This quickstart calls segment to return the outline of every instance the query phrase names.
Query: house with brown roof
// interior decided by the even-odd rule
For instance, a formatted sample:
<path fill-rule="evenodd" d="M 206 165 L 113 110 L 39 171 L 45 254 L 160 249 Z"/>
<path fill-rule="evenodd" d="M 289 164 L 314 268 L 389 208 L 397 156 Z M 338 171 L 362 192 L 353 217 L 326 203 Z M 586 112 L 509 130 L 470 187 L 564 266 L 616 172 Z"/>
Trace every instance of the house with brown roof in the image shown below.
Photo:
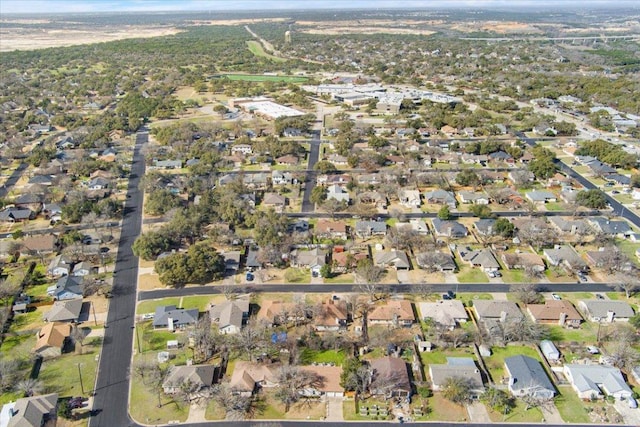
<path fill-rule="evenodd" d="M 525 309 L 534 322 L 545 324 L 556 324 L 568 327 L 579 328 L 582 321 L 582 317 L 575 307 L 569 301 L 563 300 L 547 300 L 542 304 L 529 304 Z"/>
<path fill-rule="evenodd" d="M 348 316 L 347 306 L 345 301 L 341 300 L 334 301 L 333 299 L 329 299 L 328 301 L 321 304 L 317 313 L 313 320 L 313 326 L 316 331 L 334 331 L 345 330 L 347 326 Z"/>
<path fill-rule="evenodd" d="M 293 155 L 286 155 L 279 157 L 276 159 L 276 163 L 279 165 L 294 166 L 298 164 L 298 157 L 297 157 Z"/>
<path fill-rule="evenodd" d="M 287 321 L 300 320 L 306 320 L 306 316 L 298 314 L 295 314 L 296 308 L 296 304 L 292 303 L 268 300 L 263 302 L 257 315 L 257 319 L 275 325 L 283 323 Z"/>
<path fill-rule="evenodd" d="M 517 253 L 504 253 L 500 256 L 504 262 L 507 269 L 531 269 L 538 272 L 543 272 L 546 268 L 543 258 L 536 254 L 525 252 L 521 252 Z"/>
<path fill-rule="evenodd" d="M 344 239 L 348 238 L 347 231 L 347 224 L 343 221 L 333 221 L 325 219 L 320 219 L 315 226 L 315 235 L 318 237 Z"/>
<path fill-rule="evenodd" d="M 389 300 L 383 304 L 376 306 L 368 316 L 369 321 L 372 325 L 379 324 L 394 326 L 411 326 L 415 321 L 415 317 L 412 305 L 410 301 L 402 300 Z"/>
<path fill-rule="evenodd" d="M 58 237 L 52 234 L 47 235 L 36 235 L 25 237 L 22 244 L 23 248 L 30 253 L 35 254 L 43 254 L 55 252 L 58 248 Z"/>
<path fill-rule="evenodd" d="M 372 395 L 381 396 L 387 399 L 397 397 L 407 397 L 412 393 L 411 382 L 405 361 L 396 357 L 387 356 L 380 358 L 371 360 L 370 365 L 372 372 L 372 378 L 370 386 L 370 391 Z"/>
<path fill-rule="evenodd" d="M 33 352 L 44 358 L 51 358 L 60 356 L 65 345 L 70 336 L 71 336 L 72 326 L 68 323 L 51 322 L 42 327 L 36 335 L 37 340 L 33 350 Z"/>
<path fill-rule="evenodd" d="M 313 384 L 300 391 L 301 394 L 306 397 L 344 397 L 344 389 L 340 384 L 340 380 L 342 373 L 342 366 L 323 366 L 318 365 L 314 366 L 301 366 L 300 370 L 313 374 L 318 380 Z"/>
<path fill-rule="evenodd" d="M 332 261 L 333 271 L 343 273 L 349 270 L 356 268 L 359 260 L 368 258 L 368 254 L 364 252 L 350 251 L 344 251 L 344 247 L 335 246 L 332 255 Z"/>
<path fill-rule="evenodd" d="M 280 368 L 280 364 L 265 364 L 243 361 L 238 361 L 235 365 L 234 370 L 229 383 L 232 392 L 241 396 L 251 396 L 260 387 L 270 388 L 278 386 L 278 372 Z"/>
<path fill-rule="evenodd" d="M 267 207 L 272 207 L 278 212 L 282 211 L 286 205 L 286 198 L 276 193 L 265 193 L 261 205 Z"/>

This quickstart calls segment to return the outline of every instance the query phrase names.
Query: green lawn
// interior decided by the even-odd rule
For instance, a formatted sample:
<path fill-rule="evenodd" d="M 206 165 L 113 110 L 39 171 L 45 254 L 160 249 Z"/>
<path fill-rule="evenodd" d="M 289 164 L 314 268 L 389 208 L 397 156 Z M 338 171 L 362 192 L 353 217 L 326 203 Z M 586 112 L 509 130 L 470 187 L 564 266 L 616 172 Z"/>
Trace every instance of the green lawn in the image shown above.
<path fill-rule="evenodd" d="M 628 256 L 630 260 L 638 265 L 638 258 L 636 255 L 636 250 L 640 248 L 640 243 L 636 243 L 626 240 L 616 239 L 616 245 L 624 254 Z"/>
<path fill-rule="evenodd" d="M 511 413 L 505 415 L 494 411 L 488 408 L 490 418 L 494 422 L 503 422 L 501 421 L 516 423 L 540 423 L 543 419 L 543 415 L 539 408 L 531 408 L 527 410 L 525 405 L 521 400 L 516 400 L 516 406 Z"/>
<path fill-rule="evenodd" d="M 139 303 L 137 307 L 136 312 L 138 314 L 150 313 L 154 313 L 157 306 L 173 305 L 178 306 L 180 301 L 180 297 L 173 297 L 169 298 L 155 300 L 150 300 Z"/>
<path fill-rule="evenodd" d="M 565 203 L 559 202 L 551 202 L 545 204 L 545 207 L 547 211 L 564 211 L 567 207 Z"/>
<path fill-rule="evenodd" d="M 587 423 L 591 422 L 589 415 L 586 410 L 585 404 L 571 388 L 567 386 L 563 386 L 558 388 L 561 394 L 554 400 L 557 408 L 565 422 L 574 423 Z"/>
<path fill-rule="evenodd" d="M 189 410 L 189 406 L 182 402 L 176 402 L 172 397 L 168 396 L 161 392 L 160 395 L 161 407 L 158 407 L 158 393 L 149 386 L 145 385 L 140 377 L 136 376 L 135 380 L 131 382 L 131 387 L 129 399 L 130 403 L 129 408 L 130 413 L 133 419 L 143 424 L 164 424 L 170 421 L 177 420 L 182 422 L 186 421 Z"/>
<path fill-rule="evenodd" d="M 503 281 L 506 283 L 527 283 L 531 281 L 527 276 L 524 270 L 515 269 L 511 270 L 501 270 Z"/>
<path fill-rule="evenodd" d="M 310 283 L 311 279 L 311 273 L 309 270 L 298 268 L 289 268 L 285 271 L 284 278 L 287 283 Z"/>
<path fill-rule="evenodd" d="M 99 352 L 97 347 L 84 345 L 83 350 L 84 354 L 68 353 L 56 358 L 44 361 L 40 370 L 39 379 L 44 382 L 48 391 L 59 393 L 62 396 L 88 396 L 93 389 L 95 382 L 97 366 L 96 356 Z M 78 365 L 82 375 L 82 384 L 84 387 L 84 393 L 82 393 Z"/>
<path fill-rule="evenodd" d="M 205 418 L 208 420 L 223 420 L 226 415 L 225 411 L 220 407 L 216 401 L 212 399 L 208 404 L 205 413 Z"/>
<path fill-rule="evenodd" d="M 550 333 L 550 339 L 554 341 L 560 341 L 588 343 L 596 343 L 597 326 L 585 321 L 579 329 L 570 329 L 557 325 L 547 325 Z"/>
<path fill-rule="evenodd" d="M 454 403 L 444 398 L 441 393 L 435 393 L 433 396 L 427 399 L 414 399 L 417 401 L 427 402 L 426 405 L 430 411 L 423 417 L 419 417 L 421 421 L 450 421 L 463 422 L 468 420 L 468 413 L 464 407 Z"/>
<path fill-rule="evenodd" d="M 172 340 L 177 340 L 186 339 L 186 336 L 169 331 L 165 329 L 154 330 L 151 321 L 145 321 L 147 322 L 139 323 L 136 327 L 136 338 L 139 336 L 142 348 L 142 352 L 153 351 L 163 351 L 167 350 L 167 341 Z M 138 345 L 136 342 L 136 350 Z"/>
<path fill-rule="evenodd" d="M 304 365 L 309 365 L 313 363 L 329 363 L 333 362 L 337 366 L 341 366 L 346 358 L 346 354 L 341 350 L 329 350 L 321 351 L 313 350 L 306 348 L 300 353 L 300 363 Z"/>
<path fill-rule="evenodd" d="M 181 306 L 186 309 L 190 309 L 197 308 L 201 312 L 205 311 L 210 302 L 217 303 L 224 301 L 224 296 L 220 295 L 199 295 L 197 296 L 187 296 L 183 297 Z"/>
<path fill-rule="evenodd" d="M 345 274 L 340 274 L 330 278 L 324 278 L 324 283 L 333 284 L 350 284 L 354 283 L 354 279 L 353 274 L 349 273 Z"/>
<path fill-rule="evenodd" d="M 505 377 L 504 366 L 504 359 L 511 356 L 522 355 L 529 356 L 537 360 L 540 360 L 536 350 L 527 346 L 508 346 L 504 347 L 492 347 L 492 355 L 488 357 L 484 357 L 483 359 L 492 377 L 494 382 L 499 383 L 502 378 Z"/>
<path fill-rule="evenodd" d="M 4 355 L 11 355 L 13 358 L 28 357 L 36 343 L 36 338 L 35 334 L 28 333 L 16 334 L 9 332 L 5 337 L 0 348 L 0 353 Z"/>
<path fill-rule="evenodd" d="M 473 351 L 469 348 L 462 348 L 460 349 L 449 349 L 441 351 L 424 352 L 420 353 L 420 357 L 422 362 L 424 366 L 425 371 L 428 371 L 428 364 L 446 364 L 446 357 L 472 357 L 475 361 L 475 355 Z"/>
<path fill-rule="evenodd" d="M 488 283 L 489 281 L 488 277 L 485 272 L 484 272 L 479 269 L 472 268 L 462 270 L 456 275 L 459 282 L 462 283 Z"/>

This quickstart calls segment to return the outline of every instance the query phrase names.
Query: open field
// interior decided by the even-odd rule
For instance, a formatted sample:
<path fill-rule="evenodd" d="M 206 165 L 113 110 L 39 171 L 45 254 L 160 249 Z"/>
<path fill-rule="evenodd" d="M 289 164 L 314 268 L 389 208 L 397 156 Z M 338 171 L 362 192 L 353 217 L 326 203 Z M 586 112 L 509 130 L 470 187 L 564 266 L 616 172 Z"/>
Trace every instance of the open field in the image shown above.
<path fill-rule="evenodd" d="M 265 51 L 262 45 L 259 42 L 251 40 L 246 42 L 249 50 L 256 56 L 261 57 L 278 62 L 284 62 L 287 60 L 270 54 Z"/>
<path fill-rule="evenodd" d="M 276 82 L 299 83 L 304 82 L 308 80 L 308 78 L 299 76 L 261 75 L 247 74 L 219 74 L 215 77 L 226 78 L 233 81 L 241 80 L 239 81 L 260 82 L 265 82 L 269 81 Z"/>
<path fill-rule="evenodd" d="M 0 28 L 0 52 L 19 50 L 31 50 L 105 42 L 125 39 L 158 37 L 176 34 L 181 31 L 171 27 L 138 27 L 134 26 L 120 27 L 103 27 L 80 29 L 48 29 L 25 27 Z"/>

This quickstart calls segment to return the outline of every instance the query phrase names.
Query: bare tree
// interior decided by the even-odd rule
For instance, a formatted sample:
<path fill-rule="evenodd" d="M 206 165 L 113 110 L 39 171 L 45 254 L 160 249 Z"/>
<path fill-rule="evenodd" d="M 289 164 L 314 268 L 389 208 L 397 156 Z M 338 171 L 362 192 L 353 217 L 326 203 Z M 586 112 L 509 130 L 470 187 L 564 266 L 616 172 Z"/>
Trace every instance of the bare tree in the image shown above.
<path fill-rule="evenodd" d="M 255 398 L 252 396 L 241 396 L 234 393 L 231 389 L 228 384 L 217 384 L 212 387 L 211 391 L 212 397 L 216 404 L 225 410 L 226 414 L 226 419 L 231 420 L 242 420 L 251 415 Z"/>
<path fill-rule="evenodd" d="M 471 379 L 460 376 L 452 376 L 445 379 L 442 389 L 443 396 L 447 399 L 457 404 L 462 405 L 471 402 L 471 392 L 473 384 Z"/>
<path fill-rule="evenodd" d="M 612 364 L 619 369 L 630 370 L 634 368 L 640 359 L 640 355 L 637 350 L 634 349 L 628 341 L 617 341 L 610 350 L 609 356 Z"/>
<path fill-rule="evenodd" d="M 538 290 L 537 285 L 532 283 L 527 283 L 529 284 L 518 285 L 515 290 L 515 295 L 519 302 L 526 304 L 536 304 L 541 302 L 543 298 Z"/>
<path fill-rule="evenodd" d="M 18 360 L 12 359 L 0 359 L 0 391 L 8 391 L 16 384 L 19 373 L 20 364 Z"/>
<path fill-rule="evenodd" d="M 20 284 L 19 281 L 9 280 L 4 280 L 0 282 L 0 299 L 3 305 L 9 305 L 11 300 L 18 292 L 20 288 Z"/>
<path fill-rule="evenodd" d="M 278 373 L 278 380 L 279 386 L 274 396 L 285 405 L 285 412 L 289 411 L 291 405 L 299 400 L 303 396 L 305 389 L 317 388 L 322 385 L 322 380 L 315 374 L 311 372 L 302 370 L 296 366 L 286 365 L 281 367 Z"/>
<path fill-rule="evenodd" d="M 86 337 L 84 330 L 77 325 L 76 323 L 72 328 L 71 335 L 72 338 L 75 345 L 75 349 L 77 353 L 82 354 L 83 352 L 83 343 Z"/>
<path fill-rule="evenodd" d="M 237 334 L 234 337 L 233 343 L 243 351 L 245 352 L 249 359 L 252 361 L 256 351 L 265 345 L 265 334 L 266 332 L 265 325 L 253 319 Z"/>
<path fill-rule="evenodd" d="M 503 339 L 505 343 L 512 342 L 537 342 L 544 338 L 548 334 L 548 330 L 542 325 L 535 323 L 527 317 L 524 316 L 519 319 L 507 319 L 507 322 L 501 323 L 503 330 Z"/>
<path fill-rule="evenodd" d="M 624 291 L 627 299 L 634 295 L 640 288 L 640 275 L 637 270 L 633 270 L 625 275 L 617 274 L 614 280 L 616 284 L 616 290 Z"/>
<path fill-rule="evenodd" d="M 39 380 L 32 378 L 28 378 L 18 382 L 15 387 L 15 390 L 24 393 L 24 396 L 29 397 L 40 394 L 44 389 L 44 384 Z"/>
<path fill-rule="evenodd" d="M 553 398 L 546 397 L 532 394 L 525 394 L 519 397 L 526 405 L 525 410 L 528 410 L 534 408 L 549 408 L 553 403 Z M 537 386 L 533 383 L 530 388 L 534 388 Z"/>

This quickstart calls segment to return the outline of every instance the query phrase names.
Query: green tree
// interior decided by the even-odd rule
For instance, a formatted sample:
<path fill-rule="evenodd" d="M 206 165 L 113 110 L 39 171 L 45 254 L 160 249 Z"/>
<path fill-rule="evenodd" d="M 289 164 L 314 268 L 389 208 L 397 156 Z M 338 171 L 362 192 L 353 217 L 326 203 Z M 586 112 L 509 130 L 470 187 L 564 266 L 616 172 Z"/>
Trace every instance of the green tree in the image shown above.
<path fill-rule="evenodd" d="M 535 158 L 529 162 L 528 169 L 539 179 L 547 179 L 553 176 L 557 172 L 557 167 L 554 162 L 556 156 L 548 149 L 538 145 L 531 150 Z"/>
<path fill-rule="evenodd" d="M 315 164 L 314 169 L 318 171 L 323 174 L 334 172 L 337 170 L 336 166 L 332 163 L 323 159 Z"/>
<path fill-rule="evenodd" d="M 505 414 L 510 413 L 515 407 L 515 400 L 511 397 L 503 390 L 493 387 L 489 387 L 481 397 L 481 401 L 488 405 L 491 408 L 498 413 Z"/>
<path fill-rule="evenodd" d="M 455 179 L 458 184 L 462 186 L 471 186 L 475 188 L 481 184 L 481 179 L 477 173 L 471 169 L 465 169 L 457 174 Z"/>
<path fill-rule="evenodd" d="M 481 218 L 488 218 L 492 217 L 493 213 L 491 209 L 488 205 L 484 205 L 474 204 L 469 208 L 469 212 L 473 214 L 475 216 Z"/>
<path fill-rule="evenodd" d="M 181 199 L 166 188 L 159 188 L 151 191 L 146 197 L 144 208 L 146 214 L 153 215 L 162 215 L 174 208 L 179 206 L 181 202 Z"/>
<path fill-rule="evenodd" d="M 471 392 L 472 384 L 469 378 L 458 376 L 452 376 L 445 379 L 442 389 L 443 396 L 447 399 L 457 404 L 462 405 L 471 401 Z"/>
<path fill-rule="evenodd" d="M 451 213 L 449 208 L 447 205 L 443 205 L 440 209 L 437 214 L 437 217 L 442 220 L 449 220 L 451 216 Z"/>
<path fill-rule="evenodd" d="M 211 245 L 206 242 L 201 242 L 193 245 L 187 250 L 186 263 L 187 267 L 190 272 L 188 282 L 191 283 L 204 284 L 214 280 L 221 279 L 225 270 L 225 264 L 224 257 L 217 252 Z"/>
<path fill-rule="evenodd" d="M 503 237 L 508 238 L 513 237 L 515 227 L 513 223 L 506 218 L 498 218 L 495 223 L 494 226 L 495 233 Z"/>
<path fill-rule="evenodd" d="M 154 260 L 160 253 L 168 251 L 172 245 L 172 241 L 165 233 L 153 231 L 150 231 L 139 236 L 134 242 L 132 248 L 134 255 L 135 255 L 145 260 Z"/>
<path fill-rule="evenodd" d="M 323 203 L 327 198 L 327 196 L 326 189 L 322 186 L 317 186 L 312 189 L 312 190 L 310 198 L 310 201 L 318 205 Z"/>
<path fill-rule="evenodd" d="M 173 253 L 156 261 L 155 265 L 155 269 L 159 276 L 160 282 L 166 286 L 175 287 L 181 287 L 188 283 L 191 276 L 189 269 L 188 260 L 187 256 L 182 253 Z"/>
<path fill-rule="evenodd" d="M 576 196 L 576 203 L 583 206 L 593 209 L 601 209 L 606 207 L 607 203 L 606 196 L 601 190 L 598 189 L 582 190 Z"/>
<path fill-rule="evenodd" d="M 320 272 L 321 277 L 326 278 L 330 278 L 333 276 L 331 266 L 330 264 L 326 264 L 321 267 Z"/>

